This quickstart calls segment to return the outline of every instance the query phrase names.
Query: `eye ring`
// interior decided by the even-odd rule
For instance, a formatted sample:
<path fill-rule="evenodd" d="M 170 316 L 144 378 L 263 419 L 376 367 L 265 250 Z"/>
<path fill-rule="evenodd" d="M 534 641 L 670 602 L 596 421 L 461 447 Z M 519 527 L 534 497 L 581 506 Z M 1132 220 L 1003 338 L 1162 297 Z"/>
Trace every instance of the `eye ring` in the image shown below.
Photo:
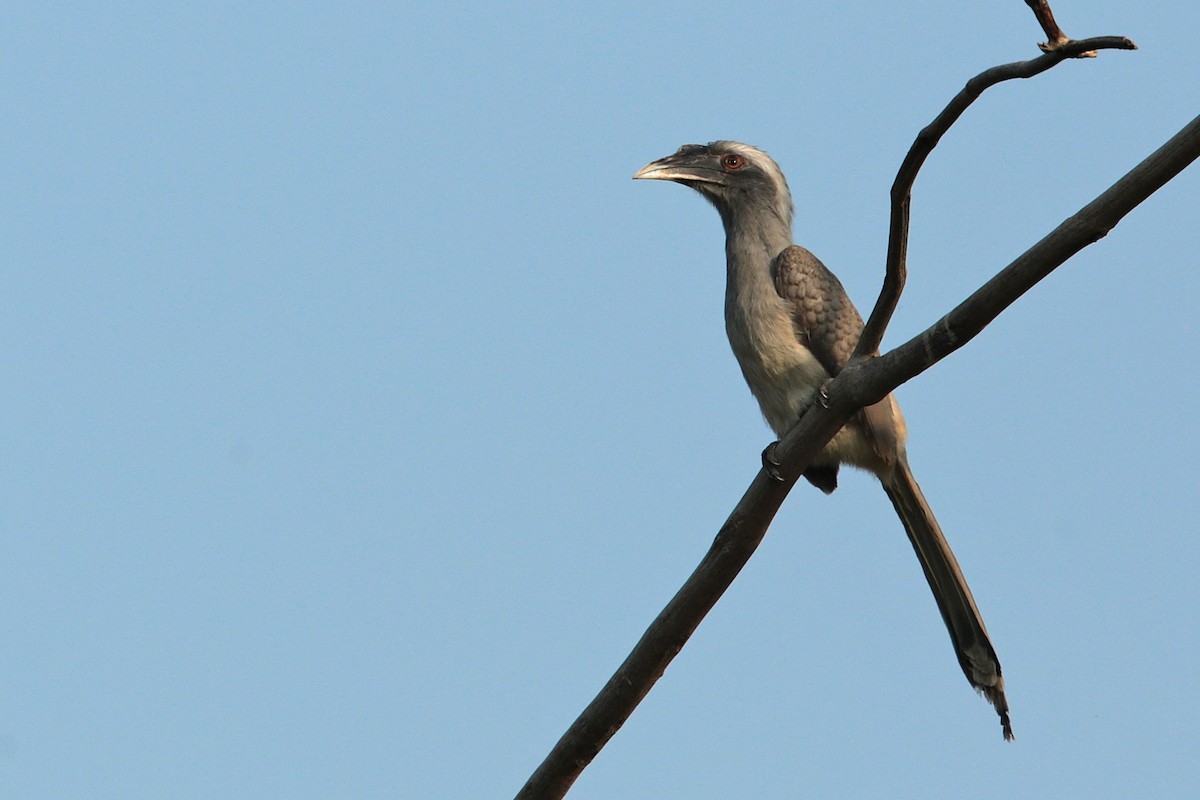
<path fill-rule="evenodd" d="M 730 153 L 723 156 L 721 160 L 722 167 L 727 171 L 736 171 L 746 167 L 746 159 L 739 154 L 734 153 Z"/>

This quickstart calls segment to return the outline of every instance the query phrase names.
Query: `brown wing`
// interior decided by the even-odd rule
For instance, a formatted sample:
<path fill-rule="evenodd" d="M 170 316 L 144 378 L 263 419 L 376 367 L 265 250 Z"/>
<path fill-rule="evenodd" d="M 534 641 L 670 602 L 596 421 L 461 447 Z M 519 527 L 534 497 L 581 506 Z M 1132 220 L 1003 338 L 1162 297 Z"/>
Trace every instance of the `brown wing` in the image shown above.
<path fill-rule="evenodd" d="M 863 321 L 837 277 L 811 252 L 799 245 L 792 245 L 781 252 L 772 263 L 772 275 L 777 293 L 791 304 L 793 325 L 798 339 L 803 342 L 831 375 L 836 375 L 847 363 L 857 343 L 863 327 Z"/>
<path fill-rule="evenodd" d="M 804 343 L 830 374 L 835 376 L 847 364 L 858 342 L 864 323 L 837 277 L 811 252 L 799 245 L 792 245 L 781 252 L 772 263 L 772 275 L 778 294 L 790 303 L 793 326 L 798 339 Z M 847 426 L 862 435 L 878 461 L 870 465 L 860 463 L 883 476 L 897 460 L 904 436 L 902 419 L 891 396 L 856 413 Z M 806 473 L 807 480 L 828 493 L 836 487 L 836 466 L 814 465 Z"/>

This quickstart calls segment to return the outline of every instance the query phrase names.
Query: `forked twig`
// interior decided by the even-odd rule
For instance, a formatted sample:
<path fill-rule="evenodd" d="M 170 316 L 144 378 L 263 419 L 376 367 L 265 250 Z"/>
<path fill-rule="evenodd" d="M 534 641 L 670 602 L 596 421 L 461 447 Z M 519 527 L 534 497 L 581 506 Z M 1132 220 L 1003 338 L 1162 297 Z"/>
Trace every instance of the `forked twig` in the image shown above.
<path fill-rule="evenodd" d="M 926 159 L 947 131 L 983 92 L 1001 82 L 1019 78 L 1030 78 L 1048 70 L 1065 60 L 1102 49 L 1135 50 L 1137 45 L 1125 37 L 1097 37 L 1085 40 L 1067 42 L 1057 49 L 1030 60 L 993 67 L 972 78 L 935 119 L 918 134 L 899 169 L 891 190 L 890 230 L 883 287 L 864 329 L 854 355 L 855 360 L 878 353 L 885 332 L 897 305 L 907 277 L 907 252 L 912 188 L 918 173 Z"/>
<path fill-rule="evenodd" d="M 1047 43 L 1039 43 L 1039 47 L 1046 52 L 1051 52 L 1065 45 L 1071 41 L 1063 32 L 1057 23 L 1047 0 L 1025 0 L 1026 4 L 1032 9 L 1039 23 L 1045 32 L 1048 39 Z M 1079 54 L 1080 57 L 1095 57 L 1096 52 L 1087 52 Z"/>

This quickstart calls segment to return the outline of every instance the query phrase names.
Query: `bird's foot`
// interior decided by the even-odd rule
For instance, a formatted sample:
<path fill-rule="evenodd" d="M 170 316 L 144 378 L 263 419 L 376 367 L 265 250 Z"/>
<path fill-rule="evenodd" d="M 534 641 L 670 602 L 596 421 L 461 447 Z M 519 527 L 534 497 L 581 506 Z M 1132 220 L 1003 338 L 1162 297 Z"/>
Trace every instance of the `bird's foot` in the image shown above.
<path fill-rule="evenodd" d="M 828 389 L 830 381 L 827 379 L 820 384 L 817 391 L 817 400 L 823 408 L 829 408 L 829 401 L 830 397 Z"/>
<path fill-rule="evenodd" d="M 782 482 L 786 479 L 779 470 L 781 463 L 778 459 L 776 453 L 779 442 L 778 440 L 769 444 L 762 452 L 762 463 L 764 471 L 773 479 Z"/>

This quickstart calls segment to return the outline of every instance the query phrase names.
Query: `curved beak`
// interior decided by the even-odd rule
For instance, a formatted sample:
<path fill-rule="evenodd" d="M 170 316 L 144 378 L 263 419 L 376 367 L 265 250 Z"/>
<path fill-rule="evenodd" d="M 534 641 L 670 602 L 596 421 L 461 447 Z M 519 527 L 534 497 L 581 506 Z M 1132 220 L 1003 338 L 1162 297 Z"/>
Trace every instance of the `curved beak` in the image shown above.
<path fill-rule="evenodd" d="M 654 161 L 641 168 L 632 178 L 636 179 L 665 180 L 683 182 L 723 183 L 724 172 L 714 164 L 706 163 L 712 160 L 690 155 L 683 156 L 675 154 Z"/>

